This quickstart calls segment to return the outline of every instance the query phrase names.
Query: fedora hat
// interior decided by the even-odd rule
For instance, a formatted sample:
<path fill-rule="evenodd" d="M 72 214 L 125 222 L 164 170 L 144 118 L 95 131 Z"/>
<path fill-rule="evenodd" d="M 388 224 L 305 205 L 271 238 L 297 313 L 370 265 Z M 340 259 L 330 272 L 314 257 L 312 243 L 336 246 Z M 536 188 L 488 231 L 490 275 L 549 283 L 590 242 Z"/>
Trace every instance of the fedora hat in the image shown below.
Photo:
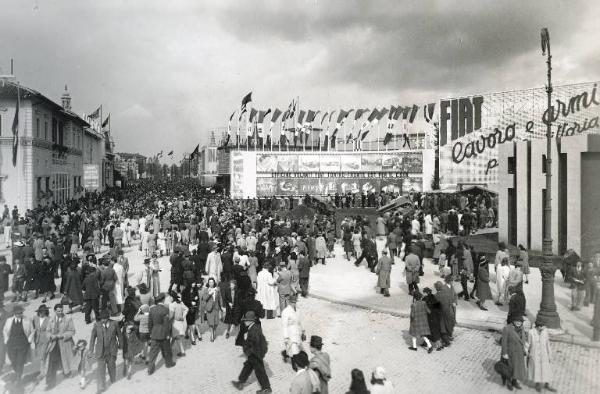
<path fill-rule="evenodd" d="M 256 315 L 254 311 L 247 311 L 244 316 L 241 320 L 244 321 L 255 321 L 256 319 Z"/>

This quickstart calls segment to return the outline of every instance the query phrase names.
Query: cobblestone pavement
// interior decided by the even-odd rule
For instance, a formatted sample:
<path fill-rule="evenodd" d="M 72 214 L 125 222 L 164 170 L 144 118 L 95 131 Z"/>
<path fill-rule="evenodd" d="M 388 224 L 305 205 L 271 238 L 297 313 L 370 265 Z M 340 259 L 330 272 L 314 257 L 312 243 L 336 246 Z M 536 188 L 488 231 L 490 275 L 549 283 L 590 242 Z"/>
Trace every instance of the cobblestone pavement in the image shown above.
<path fill-rule="evenodd" d="M 330 393 L 345 393 L 349 386 L 351 368 L 360 368 L 368 377 L 375 366 L 384 366 L 398 393 L 462 393 L 498 393 L 507 392 L 500 384 L 500 379 L 493 371 L 493 365 L 499 356 L 500 348 L 495 342 L 497 335 L 489 332 L 457 328 L 452 347 L 430 354 L 420 348 L 418 352 L 408 351 L 408 319 L 331 303 L 314 298 L 300 299 L 299 305 L 307 335 L 319 335 L 324 338 L 325 350 L 331 354 L 333 377 L 330 383 Z M 148 376 L 143 365 L 134 365 L 134 375 L 130 381 L 123 378 L 121 357 L 119 356 L 117 368 L 118 381 L 109 388 L 109 393 L 236 393 L 229 381 L 236 379 L 244 360 L 240 347 L 234 346 L 234 338 L 224 339 L 224 327 L 220 327 L 219 335 L 214 343 L 209 342 L 206 334 L 203 341 L 187 351 L 187 356 L 178 359 L 176 367 L 167 370 L 161 360 L 154 375 Z M 553 383 L 561 393 L 600 393 L 600 385 L 597 373 L 600 368 L 600 350 L 561 343 L 551 343 L 554 353 L 555 379 Z M 294 374 L 289 364 L 283 364 L 279 354 L 282 346 L 280 320 L 263 320 L 263 328 L 269 343 L 269 350 L 265 362 L 274 393 L 287 393 Z M 96 389 L 95 371 L 93 365 L 88 372 L 89 383 L 84 390 L 79 390 L 77 378 L 61 380 L 50 393 L 69 392 L 93 393 Z M 132 268 L 131 281 L 142 267 L 142 256 L 135 246 L 125 249 Z M 91 327 L 84 324 L 82 312 L 73 315 L 77 331 L 76 338 L 89 339 Z M 169 272 L 168 259 L 164 257 L 160 260 L 163 267 L 162 278 L 163 291 L 168 284 Z M 254 393 L 259 387 L 253 374 L 243 393 Z M 26 392 L 43 392 L 46 385 L 42 382 L 35 387 L 31 382 L 26 386 Z M 30 302 L 26 307 L 26 314 L 31 316 L 40 303 L 39 299 Z M 3 379 L 9 379 L 12 373 L 8 365 L 4 370 Z M 28 364 L 26 374 L 36 370 L 37 364 Z M 523 392 L 536 392 L 531 388 L 524 387 Z"/>

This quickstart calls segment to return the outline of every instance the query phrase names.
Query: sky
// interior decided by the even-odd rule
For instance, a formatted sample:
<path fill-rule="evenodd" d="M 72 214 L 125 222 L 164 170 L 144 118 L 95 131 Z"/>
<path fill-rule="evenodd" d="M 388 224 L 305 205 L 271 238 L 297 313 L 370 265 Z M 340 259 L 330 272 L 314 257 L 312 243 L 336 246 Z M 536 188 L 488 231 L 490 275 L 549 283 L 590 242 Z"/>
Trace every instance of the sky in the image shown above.
<path fill-rule="evenodd" d="M 162 150 L 174 150 L 177 157 L 209 142 L 210 130 L 227 125 L 229 115 L 240 106 L 241 97 L 253 91 L 253 107 L 286 109 L 292 98 L 299 97 L 301 109 L 328 109 L 423 104 L 443 98 L 544 86 L 546 65 L 540 48 L 540 27 L 549 27 L 552 48 L 554 84 L 564 84 L 599 80 L 598 61 L 600 57 L 600 2 L 596 0 L 493 0 L 426 0 L 416 1 L 298 0 L 190 1 L 119 0 L 0 0 L 0 74 L 10 72 L 10 58 L 15 60 L 15 74 L 20 83 L 34 89 L 59 102 L 66 83 L 70 91 L 74 111 L 89 113 L 102 104 L 105 117 L 109 112 L 117 151 L 153 155 Z"/>

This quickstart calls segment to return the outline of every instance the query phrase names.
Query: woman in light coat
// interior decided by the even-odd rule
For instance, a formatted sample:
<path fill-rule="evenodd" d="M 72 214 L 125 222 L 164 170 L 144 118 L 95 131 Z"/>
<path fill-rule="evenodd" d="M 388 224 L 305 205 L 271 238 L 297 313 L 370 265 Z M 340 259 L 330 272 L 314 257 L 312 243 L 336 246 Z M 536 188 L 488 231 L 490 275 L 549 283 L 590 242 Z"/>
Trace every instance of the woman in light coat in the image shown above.
<path fill-rule="evenodd" d="M 500 264 L 496 270 L 496 278 L 497 294 L 498 292 L 496 305 L 501 306 L 503 302 L 507 301 L 508 297 L 506 284 L 510 273 L 510 268 L 508 264 L 508 258 L 503 258 Z"/>
<path fill-rule="evenodd" d="M 316 254 L 317 264 L 319 259 L 322 263 L 325 264 L 325 259 L 329 253 L 327 248 L 327 244 L 323 234 L 319 234 L 315 241 L 316 251 L 317 256 Z"/>
<path fill-rule="evenodd" d="M 265 264 L 257 276 L 257 290 L 256 299 L 262 304 L 263 308 L 266 312 L 267 316 L 273 316 L 279 304 L 279 297 L 275 279 L 269 270 L 266 264 Z"/>
<path fill-rule="evenodd" d="M 549 386 L 549 382 L 552 378 L 553 371 L 551 365 L 552 352 L 546 327 L 541 322 L 536 321 L 534 329 L 529 330 L 528 337 L 529 354 L 528 359 L 528 376 L 529 380 L 535 383 L 535 388 L 539 393 L 543 385 L 547 391 L 555 392 L 556 390 Z"/>
<path fill-rule="evenodd" d="M 40 361 L 40 377 L 44 377 L 47 369 L 47 365 L 48 357 L 47 348 L 50 341 L 51 330 L 49 312 L 47 305 L 43 304 L 37 309 L 37 316 L 34 317 L 32 321 L 34 332 L 34 337 L 33 341 L 35 345 L 34 357 Z"/>

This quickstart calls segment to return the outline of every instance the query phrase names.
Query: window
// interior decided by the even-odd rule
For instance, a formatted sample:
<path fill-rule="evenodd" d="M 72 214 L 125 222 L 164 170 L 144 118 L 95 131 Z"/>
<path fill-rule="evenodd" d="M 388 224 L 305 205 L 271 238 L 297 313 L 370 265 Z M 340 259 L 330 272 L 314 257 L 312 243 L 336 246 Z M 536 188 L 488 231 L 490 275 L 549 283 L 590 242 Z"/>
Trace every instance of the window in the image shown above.
<path fill-rule="evenodd" d="M 53 174 L 53 189 L 54 201 L 58 204 L 62 204 L 69 200 L 71 196 L 71 190 L 70 177 L 66 174 L 62 173 Z"/>
<path fill-rule="evenodd" d="M 0 137 L 2 134 L 2 118 L 0 115 Z"/>
<path fill-rule="evenodd" d="M 40 139 L 40 122 L 39 118 L 36 118 L 36 138 Z"/>
<path fill-rule="evenodd" d="M 52 120 L 52 143 L 54 143 L 56 144 L 58 140 L 58 123 L 56 119 L 54 117 Z"/>
<path fill-rule="evenodd" d="M 44 140 L 48 141 L 48 123 L 46 120 L 44 123 Z"/>
<path fill-rule="evenodd" d="M 36 182 L 36 192 L 38 196 L 39 196 L 42 191 L 41 187 L 42 185 L 42 177 L 37 177 Z"/>
<path fill-rule="evenodd" d="M 50 177 L 46 177 L 45 180 L 45 191 L 50 191 Z"/>
<path fill-rule="evenodd" d="M 58 122 L 58 144 L 62 146 L 64 145 L 64 135 L 63 122 Z"/>

